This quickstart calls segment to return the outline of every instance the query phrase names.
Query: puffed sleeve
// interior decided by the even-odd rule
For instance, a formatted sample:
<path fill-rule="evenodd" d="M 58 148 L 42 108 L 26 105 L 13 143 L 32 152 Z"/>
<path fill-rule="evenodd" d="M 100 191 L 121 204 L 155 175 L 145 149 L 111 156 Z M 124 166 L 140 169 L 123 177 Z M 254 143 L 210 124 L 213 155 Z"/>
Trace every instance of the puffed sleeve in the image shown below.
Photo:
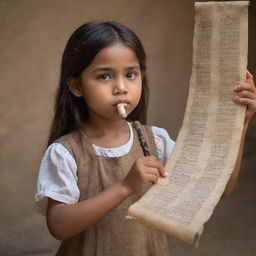
<path fill-rule="evenodd" d="M 154 137 L 155 142 L 158 155 L 158 159 L 159 159 L 164 167 L 173 149 L 175 143 L 170 137 L 165 129 L 154 126 L 151 126 Z"/>
<path fill-rule="evenodd" d="M 39 174 L 36 188 L 35 197 L 35 209 L 40 213 L 44 215 L 46 214 L 47 202 L 48 197 L 53 199 L 65 203 L 70 204 L 77 203 L 80 195 L 79 189 L 77 185 L 77 166 L 75 160 L 66 148 L 62 144 L 58 143 L 54 143 L 49 146 L 44 155 L 39 169 Z"/>

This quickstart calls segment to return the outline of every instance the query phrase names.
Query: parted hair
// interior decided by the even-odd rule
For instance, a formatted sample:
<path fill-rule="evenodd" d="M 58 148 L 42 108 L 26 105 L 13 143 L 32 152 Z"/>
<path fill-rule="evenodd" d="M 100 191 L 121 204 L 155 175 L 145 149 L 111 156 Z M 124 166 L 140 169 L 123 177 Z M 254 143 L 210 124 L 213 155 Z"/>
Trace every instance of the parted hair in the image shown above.
<path fill-rule="evenodd" d="M 132 49 L 138 59 L 143 76 L 142 77 L 142 91 L 140 100 L 137 106 L 127 118 L 128 121 L 133 121 L 137 120 L 146 125 L 146 116 L 148 104 L 149 90 L 146 73 L 146 55 L 141 42 L 134 32 L 125 26 L 117 22 L 112 21 L 110 22 L 92 22 L 82 25 L 75 30 L 68 41 L 63 54 L 61 66 L 60 78 L 55 100 L 54 115 L 51 126 L 48 142 L 48 146 L 58 138 L 79 128 L 89 117 L 87 106 L 82 97 L 75 97 L 70 91 L 67 82 L 67 78 L 72 77 L 79 77 L 83 70 L 90 65 L 94 58 L 100 50 L 118 41 L 123 43 Z"/>

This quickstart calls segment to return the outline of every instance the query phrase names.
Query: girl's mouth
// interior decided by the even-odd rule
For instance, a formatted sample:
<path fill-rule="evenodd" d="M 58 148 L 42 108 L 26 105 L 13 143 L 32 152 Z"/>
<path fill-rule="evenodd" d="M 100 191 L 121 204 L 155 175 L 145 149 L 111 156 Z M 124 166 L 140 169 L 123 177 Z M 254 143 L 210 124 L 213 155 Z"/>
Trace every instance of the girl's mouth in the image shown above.
<path fill-rule="evenodd" d="M 113 105 L 115 106 L 119 104 L 130 104 L 128 100 L 124 99 L 118 99 Z"/>

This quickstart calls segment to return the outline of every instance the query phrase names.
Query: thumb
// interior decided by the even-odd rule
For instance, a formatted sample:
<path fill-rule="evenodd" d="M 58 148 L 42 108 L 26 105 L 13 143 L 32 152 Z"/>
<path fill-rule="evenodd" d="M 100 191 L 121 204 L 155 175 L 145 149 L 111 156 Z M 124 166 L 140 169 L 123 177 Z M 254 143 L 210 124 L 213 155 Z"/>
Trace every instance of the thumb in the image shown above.
<path fill-rule="evenodd" d="M 253 76 L 249 71 L 248 69 L 246 72 L 246 82 L 253 82 Z"/>

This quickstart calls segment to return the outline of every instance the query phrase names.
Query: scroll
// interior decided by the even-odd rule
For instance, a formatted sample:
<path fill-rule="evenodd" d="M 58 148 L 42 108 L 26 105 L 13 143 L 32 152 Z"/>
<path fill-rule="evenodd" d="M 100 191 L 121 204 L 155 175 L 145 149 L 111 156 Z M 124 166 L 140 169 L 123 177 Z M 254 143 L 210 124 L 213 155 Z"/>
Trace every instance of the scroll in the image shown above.
<path fill-rule="evenodd" d="M 247 62 L 248 20 L 248 1 L 243 1 L 226 2 L 195 2 L 195 22 L 193 46 L 193 63 L 188 100 L 182 127 L 179 133 L 174 149 L 166 165 L 166 169 L 169 173 L 168 178 L 163 178 L 156 184 L 138 201 L 129 208 L 127 216 L 141 223 L 162 231 L 176 238 L 189 243 L 197 247 L 204 225 L 211 216 L 215 207 L 222 195 L 236 162 L 243 130 L 243 122 L 245 114 L 245 107 L 234 103 L 232 100 L 234 96 L 233 89 L 238 83 L 245 81 Z"/>

